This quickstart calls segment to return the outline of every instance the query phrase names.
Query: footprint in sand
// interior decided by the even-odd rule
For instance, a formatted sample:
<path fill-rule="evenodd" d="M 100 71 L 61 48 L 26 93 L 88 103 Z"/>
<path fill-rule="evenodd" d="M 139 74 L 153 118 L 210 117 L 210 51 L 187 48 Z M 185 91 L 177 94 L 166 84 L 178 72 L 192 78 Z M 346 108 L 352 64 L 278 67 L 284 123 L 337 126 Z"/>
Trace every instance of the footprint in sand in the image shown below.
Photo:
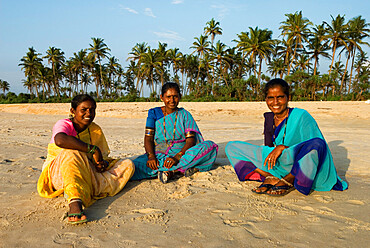
<path fill-rule="evenodd" d="M 141 214 L 140 216 L 134 217 L 130 220 L 135 221 L 147 222 L 156 223 L 167 223 L 169 218 L 167 214 L 168 211 L 159 209 L 145 208 L 146 209 L 142 209 L 134 210 L 131 212 Z"/>
<path fill-rule="evenodd" d="M 318 201 L 324 203 L 329 203 L 334 201 L 334 199 L 333 198 L 329 196 L 315 195 L 314 198 Z"/>
<path fill-rule="evenodd" d="M 133 247 L 137 245 L 137 242 L 132 240 L 121 240 L 117 242 L 116 241 L 117 247 L 122 248 L 129 247 Z"/>
<path fill-rule="evenodd" d="M 91 248 L 100 247 L 100 246 L 99 242 L 95 240 L 92 236 L 79 236 L 79 234 L 70 232 L 65 232 L 67 233 L 58 234 L 54 237 L 53 241 L 54 243 L 59 244 L 70 245 L 74 247 L 82 247 Z"/>
<path fill-rule="evenodd" d="M 321 219 L 317 216 L 313 215 L 309 216 L 306 218 L 307 221 L 313 223 L 321 221 L 319 220 Z"/>
<path fill-rule="evenodd" d="M 146 208 L 144 209 L 131 210 L 133 211 L 131 212 L 137 213 L 146 214 L 158 212 L 162 212 L 164 211 L 160 209 Z"/>
<path fill-rule="evenodd" d="M 6 227 L 10 225 L 9 221 L 5 219 L 1 218 L 0 219 L 0 227 Z"/>
<path fill-rule="evenodd" d="M 246 231 L 248 231 L 254 238 L 263 239 L 268 237 L 268 235 L 255 226 L 255 224 L 251 222 L 247 222 L 247 223 L 242 225 Z"/>
<path fill-rule="evenodd" d="M 366 204 L 362 201 L 358 200 L 348 200 L 347 202 L 354 205 L 364 205 Z"/>

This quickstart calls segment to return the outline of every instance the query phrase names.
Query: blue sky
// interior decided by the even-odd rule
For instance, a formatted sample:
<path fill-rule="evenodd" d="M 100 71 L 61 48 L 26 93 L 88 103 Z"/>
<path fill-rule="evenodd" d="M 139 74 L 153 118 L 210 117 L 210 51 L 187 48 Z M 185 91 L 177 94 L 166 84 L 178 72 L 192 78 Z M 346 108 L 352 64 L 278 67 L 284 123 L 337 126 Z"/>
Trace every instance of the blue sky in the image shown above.
<path fill-rule="evenodd" d="M 20 60 L 26 53 L 29 47 L 33 47 L 43 55 L 50 46 L 60 48 L 64 51 L 66 58 L 70 58 L 76 52 L 89 46 L 92 37 L 102 38 L 111 50 L 111 55 L 117 57 L 122 65 L 126 67 L 128 54 L 136 43 L 146 42 L 153 48 L 157 47 L 159 41 L 167 43 L 169 48 L 179 47 L 182 53 L 192 53 L 191 47 L 195 37 L 200 37 L 206 24 L 212 17 L 219 22 L 224 34 L 215 38 L 230 46 L 235 46 L 234 40 L 240 32 L 247 31 L 249 27 L 273 30 L 273 38 L 281 38 L 279 27 L 281 22 L 285 20 L 285 14 L 302 11 L 303 15 L 315 24 L 319 24 L 323 21 L 330 22 L 331 16 L 344 15 L 347 21 L 352 18 L 360 15 L 370 23 L 370 5 L 368 1 L 353 0 L 349 1 L 337 0 L 308 0 L 304 1 L 290 0 L 262 0 L 258 1 L 240 0 L 221 1 L 207 0 L 130 0 L 38 0 L 0 0 L 0 79 L 8 81 L 11 87 L 11 91 L 18 93 L 27 91 L 22 84 L 22 79 L 26 79 L 19 66 Z M 370 54 L 370 49 L 364 49 Z"/>

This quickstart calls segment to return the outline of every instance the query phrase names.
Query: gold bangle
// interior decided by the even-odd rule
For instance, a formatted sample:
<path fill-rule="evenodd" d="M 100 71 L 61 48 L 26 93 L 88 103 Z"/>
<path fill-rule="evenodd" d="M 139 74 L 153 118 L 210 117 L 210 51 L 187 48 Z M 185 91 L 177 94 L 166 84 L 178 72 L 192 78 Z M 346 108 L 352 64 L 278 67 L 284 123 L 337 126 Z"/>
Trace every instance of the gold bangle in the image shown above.
<path fill-rule="evenodd" d="M 155 156 L 155 154 L 150 152 L 148 152 L 146 153 L 148 158 L 152 155 L 153 156 Z"/>
<path fill-rule="evenodd" d="M 145 135 L 148 136 L 154 136 L 155 132 L 153 129 L 147 129 L 149 128 L 145 129 Z"/>
<path fill-rule="evenodd" d="M 185 138 L 188 138 L 195 137 L 195 132 L 191 131 L 185 133 Z"/>

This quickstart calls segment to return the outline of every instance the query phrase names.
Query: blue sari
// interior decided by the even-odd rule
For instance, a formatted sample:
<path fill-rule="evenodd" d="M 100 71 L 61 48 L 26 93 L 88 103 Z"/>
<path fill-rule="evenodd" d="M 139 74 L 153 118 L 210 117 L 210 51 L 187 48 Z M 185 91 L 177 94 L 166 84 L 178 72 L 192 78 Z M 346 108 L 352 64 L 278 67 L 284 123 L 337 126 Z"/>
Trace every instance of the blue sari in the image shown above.
<path fill-rule="evenodd" d="M 337 175 L 332 156 L 328 146 L 315 120 L 307 111 L 298 108 L 290 109 L 290 114 L 274 131 L 272 142 L 277 146 L 282 144 L 289 147 L 284 149 L 273 168 L 269 170 L 266 163 L 264 167 L 264 161 L 274 148 L 269 146 L 259 146 L 239 141 L 229 142 L 225 149 L 227 155 L 240 181 L 249 180 L 255 169 L 258 168 L 275 176 L 281 178 L 290 173 L 295 177 L 294 186 L 299 192 L 308 195 L 312 189 L 317 191 L 344 190 L 348 188 L 348 184 Z M 266 134 L 266 124 L 265 126 L 265 136 Z"/>
<path fill-rule="evenodd" d="M 178 108 L 178 110 L 164 117 L 163 113 L 160 107 L 157 107 L 149 110 L 146 125 L 147 128 L 155 129 L 154 144 L 155 142 L 155 154 L 159 164 L 158 170 L 153 170 L 146 166 L 148 159 L 146 154 L 145 154 L 138 157 L 133 161 L 135 165 L 135 172 L 131 180 L 137 180 L 156 177 L 157 173 L 160 171 L 176 171 L 185 172 L 188 168 L 195 167 L 199 169 L 199 171 L 206 171 L 210 170 L 216 159 L 218 148 L 217 144 L 211 141 L 204 141 L 200 131 L 195 121 L 189 112 L 182 108 Z M 196 145 L 188 149 L 181 158 L 178 164 L 173 166 L 169 169 L 163 166 L 167 157 L 173 157 L 182 149 L 186 142 L 185 134 L 190 131 L 195 133 Z"/>

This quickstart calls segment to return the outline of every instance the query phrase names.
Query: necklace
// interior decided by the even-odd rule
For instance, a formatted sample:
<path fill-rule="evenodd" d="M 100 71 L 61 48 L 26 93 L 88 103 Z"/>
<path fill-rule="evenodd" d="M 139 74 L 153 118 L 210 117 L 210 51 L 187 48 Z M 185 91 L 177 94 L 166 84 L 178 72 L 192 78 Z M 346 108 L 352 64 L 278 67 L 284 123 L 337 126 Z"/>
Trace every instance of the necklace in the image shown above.
<path fill-rule="evenodd" d="M 289 109 L 288 108 L 286 114 L 285 114 L 281 117 L 276 117 L 278 116 L 274 115 L 274 119 L 279 120 L 284 120 L 289 114 Z"/>
<path fill-rule="evenodd" d="M 285 117 L 284 115 L 284 118 L 286 118 L 284 126 L 284 131 L 282 143 L 284 145 L 285 138 L 286 134 L 287 125 L 289 114 L 289 108 Z M 276 146 L 275 138 L 276 140 L 275 129 L 276 129 L 275 122 L 273 122 L 273 128 L 274 132 L 273 137 L 273 142 L 275 148 Z M 281 119 L 283 118 L 279 118 L 274 115 L 274 119 Z"/>
<path fill-rule="evenodd" d="M 166 137 L 166 130 L 165 125 L 166 121 L 165 119 L 167 114 L 166 109 L 165 107 L 165 113 L 163 125 L 164 131 L 164 136 L 167 147 L 171 146 L 173 143 L 175 138 L 176 126 L 177 119 L 178 115 L 178 110 L 176 110 L 175 122 L 174 123 L 173 139 L 172 142 L 171 140 L 169 145 Z"/>

